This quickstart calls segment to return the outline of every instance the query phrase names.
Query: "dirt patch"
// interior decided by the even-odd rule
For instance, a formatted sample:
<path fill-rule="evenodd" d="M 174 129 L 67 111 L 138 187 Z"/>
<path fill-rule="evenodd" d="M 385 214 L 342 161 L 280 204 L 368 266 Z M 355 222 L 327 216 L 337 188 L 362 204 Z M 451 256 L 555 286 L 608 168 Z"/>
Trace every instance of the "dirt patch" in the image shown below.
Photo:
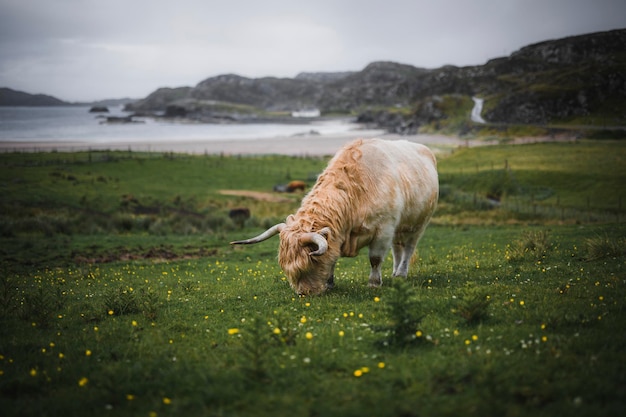
<path fill-rule="evenodd" d="M 99 264 L 102 263 L 119 262 L 139 260 L 149 260 L 157 262 L 163 262 L 190 259 L 194 259 L 217 255 L 218 249 L 208 249 L 200 248 L 194 251 L 190 251 L 178 253 L 169 248 L 163 247 L 154 247 L 146 250 L 137 249 L 133 250 L 126 248 L 118 248 L 109 252 L 99 253 L 74 253 L 72 257 L 75 263 Z"/>
<path fill-rule="evenodd" d="M 220 190 L 219 193 L 223 195 L 236 196 L 251 198 L 255 200 L 261 201 L 281 203 L 286 202 L 292 202 L 293 200 L 289 198 L 271 193 L 247 190 Z"/>

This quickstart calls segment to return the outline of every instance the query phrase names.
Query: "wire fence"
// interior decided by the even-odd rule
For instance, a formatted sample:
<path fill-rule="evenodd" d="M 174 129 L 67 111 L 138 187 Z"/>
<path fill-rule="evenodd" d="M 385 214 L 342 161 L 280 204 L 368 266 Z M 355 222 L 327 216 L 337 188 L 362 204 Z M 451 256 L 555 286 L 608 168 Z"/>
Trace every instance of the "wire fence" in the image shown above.
<path fill-rule="evenodd" d="M 586 223 L 620 223 L 626 220 L 623 194 L 626 189 L 616 189 L 614 194 L 609 198 L 598 201 L 589 196 L 583 199 L 583 203 L 576 205 L 569 203 L 564 205 L 557 191 L 550 187 L 523 183 L 517 179 L 515 172 L 506 159 L 503 164 L 488 163 L 487 165 L 477 165 L 463 168 L 457 173 L 447 173 L 439 176 L 442 187 L 441 197 L 469 209 L 480 210 L 501 210 L 529 218 L 559 220 L 563 222 Z M 481 188 L 487 187 L 490 191 L 474 192 L 465 192 L 458 189 L 472 187 L 470 177 L 474 177 L 481 184 Z"/>
<path fill-rule="evenodd" d="M 569 221 L 573 221 L 577 223 L 621 223 L 626 217 L 626 212 L 624 214 L 621 197 L 613 208 L 608 207 L 596 208 L 589 204 L 585 207 L 578 207 L 566 206 L 558 204 L 549 204 L 533 202 L 522 198 L 511 197 L 504 200 L 498 204 L 500 208 L 511 212 L 549 219 L 556 219 L 564 222 Z"/>

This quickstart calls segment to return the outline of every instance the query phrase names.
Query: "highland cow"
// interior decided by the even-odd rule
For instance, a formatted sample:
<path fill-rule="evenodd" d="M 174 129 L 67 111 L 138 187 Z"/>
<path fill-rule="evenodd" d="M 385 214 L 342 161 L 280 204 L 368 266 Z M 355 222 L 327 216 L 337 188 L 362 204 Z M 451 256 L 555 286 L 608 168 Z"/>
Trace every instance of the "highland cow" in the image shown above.
<path fill-rule="evenodd" d="M 234 245 L 259 243 L 279 233 L 279 263 L 294 290 L 301 295 L 318 294 L 334 286 L 334 268 L 339 257 L 355 257 L 363 247 L 369 247 L 370 272 L 369 285 L 375 287 L 382 285 L 381 266 L 384 258 L 391 248 L 393 256 L 393 276 L 407 277 L 411 257 L 437 205 L 439 188 L 435 156 L 426 146 L 406 141 L 391 141 L 376 139 L 363 140 L 359 139 L 346 145 L 334 156 L 309 193 L 304 197 L 301 206 L 295 214 L 289 215 L 284 223 L 277 224 L 258 236 L 250 239 L 230 243 Z"/>

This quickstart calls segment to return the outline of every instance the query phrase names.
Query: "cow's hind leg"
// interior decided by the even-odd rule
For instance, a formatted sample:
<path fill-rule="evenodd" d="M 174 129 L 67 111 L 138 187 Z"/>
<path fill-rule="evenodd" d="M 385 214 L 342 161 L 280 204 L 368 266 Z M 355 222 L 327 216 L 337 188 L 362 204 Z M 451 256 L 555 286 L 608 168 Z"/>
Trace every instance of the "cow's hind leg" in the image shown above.
<path fill-rule="evenodd" d="M 393 271 L 392 276 L 399 276 L 398 272 L 401 268 L 405 247 L 404 243 L 394 243 L 392 247 L 393 261 Z"/>
<path fill-rule="evenodd" d="M 393 276 L 407 277 L 410 261 L 422 233 L 405 233 L 395 239 L 393 246 L 393 253 L 394 263 Z"/>

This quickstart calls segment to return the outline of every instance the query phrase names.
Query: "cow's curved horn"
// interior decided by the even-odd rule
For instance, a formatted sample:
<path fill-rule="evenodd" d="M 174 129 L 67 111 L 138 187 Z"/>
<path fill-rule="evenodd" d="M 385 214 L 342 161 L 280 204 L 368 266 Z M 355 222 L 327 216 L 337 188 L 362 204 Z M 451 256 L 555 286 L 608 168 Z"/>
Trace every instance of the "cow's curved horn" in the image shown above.
<path fill-rule="evenodd" d="M 310 256 L 318 256 L 322 255 L 326 252 L 328 248 L 328 244 L 327 240 L 325 236 L 330 233 L 330 228 L 326 227 L 317 232 L 313 232 L 304 234 L 299 241 L 304 244 L 308 243 L 312 243 L 316 245 L 318 249 L 309 253 Z"/>
<path fill-rule="evenodd" d="M 266 230 L 266 231 L 256 237 L 245 240 L 236 241 L 230 242 L 231 245 L 248 244 L 253 244 L 261 242 L 268 239 L 281 232 L 286 225 L 285 223 L 279 223 Z"/>

